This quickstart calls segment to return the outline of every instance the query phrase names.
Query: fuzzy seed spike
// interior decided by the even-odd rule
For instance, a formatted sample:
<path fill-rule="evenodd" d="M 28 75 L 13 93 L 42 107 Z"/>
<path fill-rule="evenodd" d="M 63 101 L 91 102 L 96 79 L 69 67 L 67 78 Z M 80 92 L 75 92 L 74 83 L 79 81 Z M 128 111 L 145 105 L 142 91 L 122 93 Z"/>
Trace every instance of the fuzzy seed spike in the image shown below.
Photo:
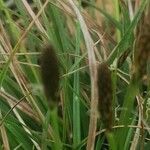
<path fill-rule="evenodd" d="M 105 127 L 108 131 L 110 131 L 112 127 L 112 96 L 113 98 L 112 93 L 112 88 L 111 77 L 111 73 L 109 69 L 107 64 L 104 62 L 100 64 L 98 68 L 98 86 L 99 100 L 98 107 L 102 121 Z"/>
<path fill-rule="evenodd" d="M 136 36 L 137 36 L 136 45 L 135 55 L 135 59 L 134 62 L 135 60 L 134 66 L 135 64 L 135 69 L 133 73 L 134 74 L 136 74 L 136 79 L 139 80 L 143 80 L 143 77 L 147 75 L 147 67 L 148 59 L 150 59 L 150 20 L 149 22 L 150 16 L 150 7 L 146 7 L 148 8 L 147 11 L 146 10 L 144 14 L 143 12 L 143 16 L 137 27 L 137 31 Z"/>
<path fill-rule="evenodd" d="M 39 63 L 40 63 L 41 69 L 41 74 L 42 80 L 44 87 L 45 94 L 49 102 L 50 101 L 57 101 L 58 97 L 57 99 L 57 94 L 59 86 L 59 71 L 58 62 L 55 51 L 53 47 L 54 46 L 49 45 L 45 47 L 44 48 L 41 55 Z"/>

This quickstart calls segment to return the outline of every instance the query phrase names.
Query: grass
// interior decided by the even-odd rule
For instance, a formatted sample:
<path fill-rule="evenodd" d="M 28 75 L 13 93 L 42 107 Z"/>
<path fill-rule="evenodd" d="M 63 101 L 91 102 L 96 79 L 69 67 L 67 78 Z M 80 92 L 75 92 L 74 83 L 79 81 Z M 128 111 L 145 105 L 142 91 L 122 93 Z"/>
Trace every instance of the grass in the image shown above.
<path fill-rule="evenodd" d="M 150 4 L 149 0 L 141 0 L 141 3 L 136 2 L 114 0 L 114 1 L 103 0 L 95 2 L 94 0 L 84 1 L 79 1 L 75 5 L 73 0 L 64 1 L 54 0 L 53 1 L 47 0 L 35 0 L 30 4 L 25 0 L 14 0 L 14 4 L 15 8 L 8 6 L 6 0 L 0 0 L 0 149 L 14 150 L 31 149 L 44 150 L 48 149 L 57 150 L 78 150 L 91 149 L 98 150 L 102 149 L 123 150 L 133 149 L 138 150 L 148 150 L 150 146 L 150 87 L 149 80 L 150 72 L 148 59 L 147 64 L 147 73 L 143 75 L 146 79 L 146 84 L 137 76 L 140 63 L 136 62 L 138 33 L 135 34 L 136 29 L 143 18 L 143 14 L 146 14 Z M 43 90 L 40 72 L 40 67 L 37 62 L 43 46 L 48 43 L 52 44 L 55 48 L 59 64 L 60 73 L 59 94 L 60 99 L 59 106 L 53 109 L 49 108 L 49 105 Z M 98 111 L 97 65 L 105 61 L 108 63 L 111 73 L 113 94 L 112 101 L 113 120 L 112 131 L 108 132 L 105 126 Z M 138 57 L 139 62 L 143 61 L 142 57 Z M 145 20 L 150 26 L 150 22 Z M 147 31 L 146 36 L 150 36 Z M 143 51 L 140 55 L 145 54 Z M 150 55 L 148 51 L 147 55 Z"/>

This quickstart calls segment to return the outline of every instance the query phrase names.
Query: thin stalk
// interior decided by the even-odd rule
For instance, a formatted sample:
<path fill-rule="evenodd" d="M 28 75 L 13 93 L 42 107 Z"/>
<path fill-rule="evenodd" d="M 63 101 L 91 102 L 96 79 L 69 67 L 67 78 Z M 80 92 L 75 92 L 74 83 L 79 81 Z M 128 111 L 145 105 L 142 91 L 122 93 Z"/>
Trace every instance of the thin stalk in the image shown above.
<path fill-rule="evenodd" d="M 117 134 L 116 133 L 116 137 L 118 142 L 119 149 L 123 148 L 122 147 L 122 145 L 124 145 L 127 135 L 129 129 L 127 128 L 127 124 L 128 126 L 131 122 L 130 118 L 129 120 L 130 117 L 134 102 L 134 100 L 136 96 L 137 95 L 139 90 L 138 86 L 138 84 L 139 86 L 138 81 L 133 82 L 132 80 L 131 83 L 130 83 L 125 96 L 124 101 L 123 108 L 125 108 L 125 111 L 122 111 L 120 117 L 119 124 L 121 124 L 125 125 L 125 127 L 119 130 Z"/>
<path fill-rule="evenodd" d="M 79 86 L 80 81 L 79 76 L 79 72 L 76 72 L 74 75 L 74 90 L 75 92 L 73 94 L 73 142 L 74 148 L 78 146 L 77 145 L 80 143 L 81 139 L 81 135 L 80 122 L 80 101 L 79 97 L 80 93 L 80 84 Z M 77 21 L 76 42 L 76 55 L 79 55 L 80 51 L 80 25 Z M 75 62 L 78 61 L 79 58 L 76 57 L 75 60 Z M 76 69 L 79 68 L 79 63 L 76 67 Z"/>
<path fill-rule="evenodd" d="M 117 149 L 114 136 L 112 132 L 106 132 L 106 136 L 109 144 L 110 146 L 110 148 L 108 149 L 113 150 L 117 150 Z"/>
<path fill-rule="evenodd" d="M 119 0 L 114 0 L 115 10 L 115 18 L 119 23 L 120 19 L 119 6 Z M 120 42 L 121 38 L 121 33 L 118 28 L 117 30 L 116 28 L 117 37 L 117 41 Z"/>
<path fill-rule="evenodd" d="M 51 111 L 51 117 L 50 115 L 51 119 L 50 117 L 51 123 L 51 125 L 53 129 L 54 133 L 54 141 L 55 139 L 53 146 L 54 150 L 59 150 L 63 149 L 63 146 L 60 138 L 59 131 L 58 115 L 58 110 L 59 109 L 55 108 Z"/>
<path fill-rule="evenodd" d="M 72 10 L 73 8 L 75 15 L 76 13 L 77 18 L 79 21 L 84 38 L 86 46 L 88 52 L 89 66 L 91 82 L 91 109 L 90 118 L 89 129 L 87 145 L 87 150 L 93 150 L 95 145 L 96 128 L 97 126 L 97 110 L 98 96 L 97 79 L 97 67 L 96 60 L 94 52 L 94 44 L 92 39 L 90 35 L 86 24 L 80 12 L 77 7 L 74 3 L 73 0 L 68 0 L 68 1 L 72 7 Z"/>

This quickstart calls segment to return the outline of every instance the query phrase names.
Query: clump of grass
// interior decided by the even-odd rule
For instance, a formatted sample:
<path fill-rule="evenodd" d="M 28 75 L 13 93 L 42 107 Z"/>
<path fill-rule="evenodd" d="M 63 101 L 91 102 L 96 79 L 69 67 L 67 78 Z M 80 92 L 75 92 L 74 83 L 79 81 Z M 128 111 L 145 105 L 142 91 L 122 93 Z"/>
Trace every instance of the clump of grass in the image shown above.
<path fill-rule="evenodd" d="M 144 97 L 141 93 L 141 84 L 139 84 L 145 77 L 149 71 L 149 31 L 149 5 L 150 0 L 132 1 L 123 1 L 116 0 L 114 4 L 111 0 L 91 0 L 79 1 L 67 0 L 52 1 L 34 0 L 29 5 L 28 0 L 15 0 L 13 9 L 8 6 L 5 0 L 1 0 L 0 3 L 0 111 L 0 126 L 0 149 L 31 149 L 49 149 L 53 150 L 70 149 L 88 149 L 92 150 L 109 149 L 118 150 L 122 149 L 126 150 L 139 147 L 140 140 L 142 149 L 149 150 L 149 124 L 148 103 L 150 85 L 146 83 L 147 88 Z M 141 19 L 143 20 L 140 26 L 136 36 L 134 36 L 134 30 Z M 58 112 L 58 101 L 57 96 L 58 88 L 61 111 L 61 117 Z M 55 107 L 51 108 L 45 100 L 45 94 L 48 102 L 56 102 Z M 51 41 L 51 45 L 42 49 L 40 48 L 47 41 Z M 97 121 L 97 107 L 101 115 L 101 120 Z M 41 66 L 37 65 L 37 58 L 41 57 Z M 133 64 L 135 68 L 132 75 L 130 71 Z M 44 84 L 45 93 L 40 89 Z M 99 105 L 97 102 L 99 92 Z M 100 63 L 98 70 L 96 65 Z M 42 76 L 42 83 L 40 79 Z"/>

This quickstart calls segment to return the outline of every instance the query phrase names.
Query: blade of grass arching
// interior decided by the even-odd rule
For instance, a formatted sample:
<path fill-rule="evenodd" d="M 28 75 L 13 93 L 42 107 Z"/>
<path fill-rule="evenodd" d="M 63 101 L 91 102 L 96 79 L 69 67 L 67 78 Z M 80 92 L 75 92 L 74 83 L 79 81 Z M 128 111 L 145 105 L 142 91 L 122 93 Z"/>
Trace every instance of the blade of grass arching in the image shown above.
<path fill-rule="evenodd" d="M 138 81 L 134 81 L 132 80 L 129 85 L 126 92 L 124 99 L 124 101 L 123 105 L 124 111 L 121 112 L 119 122 L 120 125 L 125 125 L 125 127 L 124 128 L 118 129 L 117 134 L 116 132 L 116 137 L 118 145 L 118 148 L 121 149 L 122 149 L 122 145 L 124 145 L 126 140 L 129 129 L 128 130 L 127 125 L 131 124 L 132 120 L 130 118 L 133 107 L 134 102 L 135 98 L 138 93 L 139 89 L 138 87 L 139 85 Z"/>
<path fill-rule="evenodd" d="M 128 28 L 126 32 L 119 43 L 118 44 L 114 49 L 109 56 L 107 62 L 108 60 L 109 65 L 110 64 L 113 62 L 117 55 L 120 56 L 120 54 L 121 54 L 127 50 L 127 47 L 128 49 L 131 45 L 130 44 L 132 40 L 132 37 L 133 31 L 143 12 L 145 8 L 149 1 L 150 0 L 143 0 L 139 9 L 134 17 L 134 18 Z"/>
<path fill-rule="evenodd" d="M 73 146 L 75 149 L 80 142 L 81 138 L 80 120 L 80 101 L 79 97 L 80 93 L 80 85 L 79 72 L 76 72 L 74 75 L 74 87 L 73 87 L 75 92 L 73 92 Z M 76 25 L 77 23 L 76 31 L 77 29 L 76 34 L 76 44 L 75 55 L 79 55 L 80 53 L 80 36 L 81 32 L 80 29 L 80 25 L 77 21 Z M 75 63 L 78 59 L 78 57 L 75 57 Z M 79 63 L 76 67 L 76 69 L 79 68 Z"/>

